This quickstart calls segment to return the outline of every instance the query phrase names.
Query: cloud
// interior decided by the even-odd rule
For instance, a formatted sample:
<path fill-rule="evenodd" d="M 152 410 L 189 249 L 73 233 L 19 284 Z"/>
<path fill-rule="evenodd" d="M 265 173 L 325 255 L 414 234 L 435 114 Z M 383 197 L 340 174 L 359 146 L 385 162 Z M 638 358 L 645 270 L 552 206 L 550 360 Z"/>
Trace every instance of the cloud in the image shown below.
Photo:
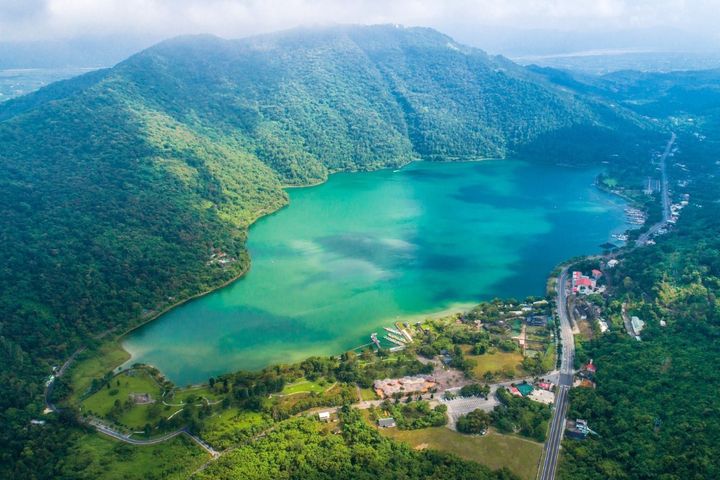
<path fill-rule="evenodd" d="M 0 0 L 0 40 L 39 40 L 69 38 L 85 35 L 139 35 L 161 37 L 192 33 L 211 33 L 231 38 L 293 27 L 302 24 L 353 23 L 396 23 L 433 26 L 451 34 L 455 31 L 470 32 L 488 27 L 504 27 L 526 29 L 589 30 L 670 27 L 714 35 L 720 16 L 720 0 L 400 0 L 96 0 Z"/>

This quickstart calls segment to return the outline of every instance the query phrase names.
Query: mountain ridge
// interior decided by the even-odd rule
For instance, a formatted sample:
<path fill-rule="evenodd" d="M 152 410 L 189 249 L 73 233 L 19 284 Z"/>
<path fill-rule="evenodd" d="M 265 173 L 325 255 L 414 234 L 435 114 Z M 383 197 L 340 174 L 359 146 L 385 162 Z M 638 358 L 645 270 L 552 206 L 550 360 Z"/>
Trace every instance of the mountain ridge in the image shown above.
<path fill-rule="evenodd" d="M 18 410 L 24 426 L 42 407 L 42 382 L 52 367 L 100 332 L 125 330 L 182 299 L 216 287 L 244 272 L 250 264 L 244 241 L 251 221 L 288 203 L 282 185 L 305 185 L 326 179 L 330 172 L 395 167 L 414 159 L 448 160 L 510 157 L 588 165 L 606 162 L 633 162 L 638 150 L 645 156 L 644 137 L 655 134 L 651 122 L 610 102 L 587 98 L 501 58 L 456 43 L 448 37 L 428 29 L 384 27 L 338 27 L 325 30 L 300 31 L 231 41 L 213 38 L 179 38 L 151 47 L 110 68 L 58 83 L 0 105 L 0 213 L 3 219 L 0 249 L 7 253 L 0 274 L 0 344 L 4 367 L 0 382 L 17 387 L 0 401 L 0 411 Z M 15 444 L 23 435 L 21 426 L 0 435 L 3 445 Z"/>

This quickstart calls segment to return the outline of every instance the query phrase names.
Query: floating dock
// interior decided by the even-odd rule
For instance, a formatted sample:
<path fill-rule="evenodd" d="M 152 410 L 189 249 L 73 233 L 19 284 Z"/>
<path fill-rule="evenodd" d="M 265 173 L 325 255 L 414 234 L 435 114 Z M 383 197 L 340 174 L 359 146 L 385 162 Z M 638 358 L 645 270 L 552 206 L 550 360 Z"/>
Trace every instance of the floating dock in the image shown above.
<path fill-rule="evenodd" d="M 405 343 L 395 339 L 389 336 L 390 334 L 384 337 L 386 340 L 398 346 L 400 346 L 404 347 L 405 345 Z"/>
<path fill-rule="evenodd" d="M 388 327 L 382 327 L 389 333 L 394 334 L 398 336 L 402 336 L 402 335 L 401 331 Z"/>

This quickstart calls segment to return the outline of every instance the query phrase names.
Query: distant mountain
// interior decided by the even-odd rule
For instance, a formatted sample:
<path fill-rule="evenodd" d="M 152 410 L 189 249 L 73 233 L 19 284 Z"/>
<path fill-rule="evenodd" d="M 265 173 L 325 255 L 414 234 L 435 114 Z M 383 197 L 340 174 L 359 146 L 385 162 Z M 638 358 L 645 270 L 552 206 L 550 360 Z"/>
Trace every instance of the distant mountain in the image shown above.
<path fill-rule="evenodd" d="M 287 203 L 282 184 L 306 184 L 327 178 L 328 172 L 394 167 L 418 158 L 442 160 L 512 157 L 580 164 L 604 160 L 631 161 L 630 152 L 651 129 L 643 118 L 595 95 L 590 97 L 500 57 L 491 57 L 430 29 L 380 26 L 297 30 L 239 40 L 226 40 L 207 36 L 178 38 L 154 46 L 113 67 L 55 84 L 0 105 L 0 245 L 4 256 L 0 276 L 0 350 L 4 367 L 0 383 L 17 386 L 0 401 L 0 409 L 21 408 L 40 397 L 37 385 L 50 368 L 92 334 L 129 325 L 151 317 L 172 303 L 216 286 L 244 272 L 249 263 L 244 245 L 247 227 L 254 219 Z M 17 430 L 3 429 L 7 435 L 20 435 Z"/>

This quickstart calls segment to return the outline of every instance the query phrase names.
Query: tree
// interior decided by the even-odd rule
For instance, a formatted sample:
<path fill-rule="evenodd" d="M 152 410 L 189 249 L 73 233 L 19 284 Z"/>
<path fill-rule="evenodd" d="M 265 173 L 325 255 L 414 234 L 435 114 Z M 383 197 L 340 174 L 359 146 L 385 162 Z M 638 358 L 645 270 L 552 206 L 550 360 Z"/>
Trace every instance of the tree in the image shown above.
<path fill-rule="evenodd" d="M 458 431 L 470 434 L 484 434 L 487 430 L 491 422 L 491 418 L 489 414 L 481 409 L 477 409 L 467 414 L 459 417 L 456 424 Z"/>

